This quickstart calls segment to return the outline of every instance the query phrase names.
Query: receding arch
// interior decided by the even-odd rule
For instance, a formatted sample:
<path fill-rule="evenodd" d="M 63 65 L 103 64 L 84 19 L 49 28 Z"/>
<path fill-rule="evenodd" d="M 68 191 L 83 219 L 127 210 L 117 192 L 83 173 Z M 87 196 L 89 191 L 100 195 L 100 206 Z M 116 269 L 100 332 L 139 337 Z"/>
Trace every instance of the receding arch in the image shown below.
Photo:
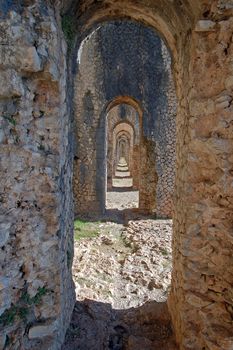
<path fill-rule="evenodd" d="M 159 76 L 161 88 L 155 89 L 154 90 L 151 84 L 150 95 L 148 91 L 148 100 L 143 102 L 144 97 L 144 93 L 137 81 L 136 94 L 132 93 L 135 91 L 130 91 L 131 88 L 129 84 L 129 89 L 125 88 L 126 84 L 123 86 L 117 85 L 117 73 L 113 77 L 109 70 L 109 74 L 103 73 L 108 84 L 109 85 L 112 81 L 116 80 L 115 84 L 108 94 L 106 87 L 104 89 L 100 88 L 96 91 L 93 92 L 93 97 L 96 101 L 96 95 L 101 94 L 100 100 L 103 106 L 98 106 L 98 112 L 93 107 L 94 115 L 100 114 L 97 130 L 98 136 L 95 136 L 102 139 L 104 138 L 103 131 L 106 128 L 105 121 L 106 114 L 113 108 L 118 105 L 123 104 L 133 107 L 137 112 L 140 120 L 138 120 L 140 133 L 138 137 L 139 141 L 144 144 L 145 152 L 143 159 L 145 160 L 150 158 L 150 160 L 144 168 L 147 169 L 150 163 L 154 164 L 151 168 L 155 168 L 155 164 L 156 162 L 155 157 L 149 156 L 149 149 L 151 149 L 151 154 L 155 154 L 152 150 L 156 147 L 156 143 L 154 137 L 161 137 L 162 133 L 159 131 L 163 123 L 159 123 L 151 120 L 154 118 L 160 118 L 161 115 L 165 115 L 166 104 L 158 103 L 160 104 L 154 105 L 157 99 L 161 101 L 161 97 L 167 101 L 168 96 L 165 96 L 166 86 L 162 88 L 163 85 L 169 75 L 168 71 L 170 66 L 170 56 L 165 45 L 158 36 L 156 36 L 154 31 L 143 26 L 134 24 L 136 22 L 128 21 L 120 24 L 124 26 L 126 25 L 130 26 L 130 33 L 137 33 L 140 37 L 141 30 L 145 30 L 148 40 L 148 45 L 146 47 L 147 52 L 150 45 L 158 45 L 157 50 L 153 48 L 153 52 L 158 52 L 159 58 L 156 53 L 153 57 L 154 63 L 162 60 L 163 74 L 165 79 L 161 81 L 161 76 Z M 158 178 L 155 170 L 154 173 L 150 175 L 145 172 L 143 176 L 145 180 L 141 182 L 145 184 L 144 189 L 139 192 L 145 194 L 140 197 L 145 198 L 140 202 L 144 204 L 140 206 L 146 210 L 147 205 L 155 211 L 156 200 L 149 201 L 146 199 L 148 190 L 147 182 L 152 182 L 156 183 Z M 97 172 L 102 172 L 105 167 L 104 162 L 104 155 L 106 152 L 106 144 L 105 146 L 98 142 L 95 152 L 99 154 L 97 157 L 98 161 L 97 166 Z M 94 204 L 96 209 L 98 207 L 97 202 L 101 203 L 106 202 L 103 193 L 105 193 L 102 182 L 104 175 L 96 179 L 96 182 L 93 186 L 93 193 L 97 187 L 102 189 L 98 194 L 98 201 Z M 84 91 L 89 83 L 88 94 L 89 95 L 79 99 L 79 105 L 76 101 L 77 108 L 78 110 L 85 100 L 85 104 L 92 99 L 92 95 L 90 92 L 91 88 L 89 80 L 83 84 L 87 86 L 81 89 Z M 88 40 L 84 44 L 82 51 L 86 46 L 90 48 L 90 43 L 95 41 L 99 34 L 101 36 L 102 27 L 98 27 L 95 33 L 93 31 Z M 117 27 L 119 27 L 120 23 L 116 24 L 108 21 L 109 26 L 118 33 Z M 105 40 L 105 45 L 101 50 L 102 57 L 107 59 L 107 63 L 109 58 L 102 53 L 106 51 L 106 46 L 107 42 Z M 79 120 L 79 125 L 82 120 L 85 124 L 88 119 L 91 124 L 92 117 L 91 115 L 87 118 L 83 118 Z M 160 96 L 154 98 L 151 96 L 157 92 L 155 91 L 161 91 L 157 94 L 164 94 L 164 97 Z M 142 105 L 147 114 L 144 119 L 142 118 Z M 83 63 L 87 61 L 88 56 L 84 56 L 86 57 L 80 65 L 82 69 Z M 90 169 L 88 169 L 82 172 L 86 174 L 91 174 Z M 147 77 L 158 76 L 155 74 L 149 74 L 148 72 Z M 108 22 L 103 22 L 103 31 L 106 26 Z M 84 71 L 80 76 L 84 77 L 85 75 L 89 75 L 90 73 L 85 74 Z M 84 201 L 79 202 L 79 208 L 83 205 Z M 93 71 L 93 65 L 89 67 L 89 71 Z M 103 204 L 101 206 L 100 212 L 104 211 Z M 145 142 L 148 137 L 151 138 L 150 142 Z M 127 93 L 118 94 L 119 92 L 123 91 Z M 142 129 L 147 130 L 143 135 Z M 76 159 L 81 159 L 77 154 Z M 91 52 L 96 54 L 96 50 Z M 136 71 L 134 76 L 138 76 Z M 151 131 L 155 128 L 156 132 Z M 137 43 L 135 43 L 135 47 L 137 48 Z M 108 45 L 112 45 L 110 41 Z M 151 105 L 150 109 L 147 105 Z M 95 60 L 100 58 L 95 57 Z M 112 78 L 107 78 L 109 75 Z M 127 94 L 128 91 L 132 94 Z M 146 57 L 143 54 L 142 57 Z M 147 59 L 145 62 L 149 62 Z M 144 126 L 142 121 L 144 120 Z M 154 184 L 152 187 L 156 187 Z M 154 125 L 156 123 L 159 125 Z M 165 200 L 166 195 L 163 200 Z M 100 66 L 101 62 L 99 62 Z M 89 107 L 88 111 L 90 111 Z M 82 177 L 80 173 L 81 179 Z"/>
<path fill-rule="evenodd" d="M 119 140 L 122 139 L 127 140 L 127 141 L 129 145 L 128 164 L 129 170 L 134 175 L 133 167 L 134 159 L 134 153 L 135 131 L 133 125 L 128 121 L 119 121 L 114 127 L 112 133 L 113 131 L 113 145 L 112 156 L 113 158 L 111 162 L 112 164 L 112 173 L 113 175 L 116 171 L 117 164 L 119 160 L 117 154 L 117 149 Z M 134 182 L 134 177 L 133 179 L 133 184 Z M 134 160 L 137 161 L 137 159 Z"/>
<path fill-rule="evenodd" d="M 167 0 L 156 2 L 150 0 L 145 3 L 138 3 L 130 0 L 126 1 L 121 0 L 116 2 L 111 2 L 105 1 L 94 3 L 86 3 L 84 0 L 77 3 L 73 2 L 72 1 L 71 6 L 65 6 L 62 12 L 72 14 L 72 17 L 77 19 L 76 27 L 79 34 L 78 42 L 77 46 L 79 46 L 82 40 L 88 36 L 94 29 L 106 21 L 121 20 L 129 20 L 138 22 L 147 27 L 150 27 L 158 33 L 159 33 L 170 49 L 176 62 L 178 59 L 178 52 L 181 46 L 180 40 L 186 41 L 187 39 L 186 35 L 193 27 L 196 19 L 201 12 L 202 9 L 200 0 L 194 2 L 190 0 L 186 0 L 178 3 Z"/>
<path fill-rule="evenodd" d="M 138 113 L 141 119 L 143 114 L 141 105 L 139 101 L 133 97 L 125 95 L 123 96 L 120 95 L 113 98 L 112 101 L 106 103 L 105 107 L 104 108 L 103 113 L 107 113 L 114 107 L 120 104 L 127 104 L 133 107 Z"/>
<path fill-rule="evenodd" d="M 105 105 L 107 140 L 108 140 L 107 151 L 107 188 L 110 192 L 115 181 L 114 179 L 118 162 L 117 151 L 117 140 L 122 136 L 128 139 L 130 152 L 128 161 L 129 173 L 132 177 L 132 183 L 134 190 L 138 189 L 139 179 L 138 169 L 139 159 L 139 152 L 138 147 L 140 143 L 142 119 L 142 111 L 136 100 L 129 96 L 118 96 Z M 124 105 L 127 110 L 123 110 L 125 114 L 123 120 L 119 115 Z"/>

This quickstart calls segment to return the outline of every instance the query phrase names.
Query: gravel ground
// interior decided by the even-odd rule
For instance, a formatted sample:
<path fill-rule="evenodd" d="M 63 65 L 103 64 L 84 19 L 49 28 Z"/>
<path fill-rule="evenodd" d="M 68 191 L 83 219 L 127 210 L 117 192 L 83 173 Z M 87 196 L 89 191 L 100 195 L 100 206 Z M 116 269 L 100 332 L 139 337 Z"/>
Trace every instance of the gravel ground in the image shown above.
<path fill-rule="evenodd" d="M 167 295 L 169 290 L 171 275 L 171 246 L 172 220 L 158 220 L 144 219 L 129 221 L 126 226 L 114 222 L 92 223 L 98 233 L 98 237 L 84 239 L 75 242 L 75 253 L 73 267 L 73 271 L 77 300 L 71 324 L 66 336 L 66 340 L 62 349 L 71 350 L 77 349 L 82 350 L 148 350 L 156 349 L 167 350 L 176 349 L 171 330 L 166 304 Z M 119 200 L 115 196 L 115 204 Z"/>
<path fill-rule="evenodd" d="M 132 208 L 138 208 L 139 197 L 139 193 L 140 192 L 131 190 L 125 191 L 124 192 L 115 190 L 116 191 L 108 191 L 106 197 L 106 208 L 109 209 L 116 209 L 120 210 Z"/>
<path fill-rule="evenodd" d="M 171 220 L 140 220 L 138 221 L 129 221 L 127 228 L 120 224 L 109 222 L 96 224 L 96 228 L 99 233 L 98 237 L 88 239 L 84 239 L 75 243 L 75 254 L 73 268 L 74 282 L 75 280 L 77 300 L 82 300 L 88 298 L 111 303 L 114 308 L 121 308 L 136 307 L 141 305 L 148 300 L 165 301 L 170 283 L 171 265 L 171 236 L 172 224 Z"/>

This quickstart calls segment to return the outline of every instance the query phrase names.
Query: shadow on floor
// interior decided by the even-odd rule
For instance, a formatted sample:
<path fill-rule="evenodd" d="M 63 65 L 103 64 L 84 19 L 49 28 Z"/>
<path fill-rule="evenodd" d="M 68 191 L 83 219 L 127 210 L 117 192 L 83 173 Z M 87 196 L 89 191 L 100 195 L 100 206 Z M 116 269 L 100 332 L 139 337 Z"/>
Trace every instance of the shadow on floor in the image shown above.
<path fill-rule="evenodd" d="M 134 208 L 132 209 L 125 209 L 121 210 L 117 209 L 107 209 L 103 218 L 104 219 L 110 221 L 112 221 L 117 223 L 126 224 L 131 220 L 138 220 L 149 219 L 153 219 L 157 218 L 153 215 L 143 212 L 139 209 L 138 208 Z"/>
<path fill-rule="evenodd" d="M 118 193 L 133 192 L 139 192 L 138 189 L 133 189 L 133 187 L 132 186 L 128 187 L 113 187 L 107 191 L 112 193 L 116 192 Z"/>
<path fill-rule="evenodd" d="M 71 323 L 66 335 L 65 342 L 61 350 L 157 350 L 177 350 L 172 332 L 170 319 L 166 303 L 158 303 L 154 301 L 147 302 L 143 305 L 137 308 L 133 308 L 122 310 L 114 310 L 110 304 L 87 299 L 83 301 L 77 301 L 73 313 Z"/>
<path fill-rule="evenodd" d="M 136 208 L 130 209 L 132 208 L 128 209 L 106 209 L 104 214 L 100 215 L 93 216 L 93 214 L 91 215 L 80 215 L 75 218 L 86 220 L 91 222 L 100 221 L 104 222 L 108 221 L 115 222 L 115 223 L 127 225 L 130 220 L 156 219 L 156 215 L 154 214 L 149 214 L 140 210 L 140 209 Z"/>

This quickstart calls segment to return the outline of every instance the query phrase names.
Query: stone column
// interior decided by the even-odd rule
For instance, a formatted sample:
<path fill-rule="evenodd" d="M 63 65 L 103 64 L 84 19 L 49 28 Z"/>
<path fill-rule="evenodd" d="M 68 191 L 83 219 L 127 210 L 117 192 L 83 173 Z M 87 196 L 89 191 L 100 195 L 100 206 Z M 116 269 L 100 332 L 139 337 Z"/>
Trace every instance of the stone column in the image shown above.
<path fill-rule="evenodd" d="M 139 194 L 139 208 L 142 212 L 149 213 L 156 213 L 156 192 L 157 180 L 158 180 L 156 172 L 155 161 L 156 158 L 155 153 L 155 147 L 152 142 L 145 139 L 141 142 L 140 153 L 141 158 L 140 161 L 140 171 Z"/>
<path fill-rule="evenodd" d="M 233 279 L 232 268 L 233 264 L 232 251 L 233 237 L 232 239 L 233 181 L 232 171 L 233 167 L 233 108 L 232 104 L 233 96 L 233 45 L 232 41 L 233 33 L 233 18 L 229 16 L 229 8 L 222 3 L 218 8 L 215 20 L 198 20 L 190 38 L 191 46 L 189 56 L 191 61 L 182 62 L 186 74 L 178 76 L 178 90 L 183 93 L 183 98 L 179 97 L 179 102 L 177 162 L 178 167 L 176 189 L 173 249 L 173 271 L 172 288 L 169 303 L 175 329 L 181 349 L 197 350 L 201 349 L 230 350 L 233 345 L 233 304 L 232 291 Z M 214 3 L 212 10 L 216 10 Z"/>
<path fill-rule="evenodd" d="M 75 297 L 71 271 L 73 254 L 73 203 L 71 182 L 72 170 L 72 152 L 70 138 L 70 115 L 67 103 L 67 93 L 66 46 L 60 24 L 57 20 L 54 9 L 43 2 L 29 2 L 21 7 L 18 3 L 0 3 L 1 23 L 1 30 L 0 67 L 0 152 L 1 156 L 0 177 L 1 204 L 0 225 L 1 270 L 0 283 L 0 349 L 7 347 L 8 342 L 10 349 L 35 349 L 40 344 L 41 349 L 57 349 L 61 347 L 74 305 Z"/>

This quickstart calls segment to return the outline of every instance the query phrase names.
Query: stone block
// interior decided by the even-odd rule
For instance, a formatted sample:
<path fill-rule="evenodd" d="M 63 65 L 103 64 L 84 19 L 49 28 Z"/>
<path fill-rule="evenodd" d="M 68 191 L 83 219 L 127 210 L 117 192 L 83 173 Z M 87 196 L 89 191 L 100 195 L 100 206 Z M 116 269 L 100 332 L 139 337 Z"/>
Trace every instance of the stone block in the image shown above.
<path fill-rule="evenodd" d="M 7 242 L 9 238 L 10 233 L 11 223 L 0 223 L 0 247 L 3 247 Z"/>
<path fill-rule="evenodd" d="M 216 102 L 216 108 L 220 110 L 220 109 L 224 109 L 229 107 L 231 103 L 232 99 L 232 96 L 228 95 L 222 95 L 217 98 L 215 104 Z"/>
<path fill-rule="evenodd" d="M 216 23 L 210 20 L 199 20 L 196 25 L 195 30 L 197 32 L 202 32 L 215 31 L 215 25 Z"/>
<path fill-rule="evenodd" d="M 231 90 L 233 89 L 233 76 L 229 76 L 229 78 L 228 76 L 225 82 L 225 85 L 226 89 Z"/>
<path fill-rule="evenodd" d="M 23 71 L 32 72 L 36 72 L 41 70 L 41 61 L 39 57 L 35 47 L 33 46 L 31 47 L 29 47 L 24 50 L 24 55 L 21 51 L 22 55 L 21 68 Z"/>
<path fill-rule="evenodd" d="M 15 46 L 11 45 L 7 45 L 2 48 L 0 52 L 0 64 L 1 66 L 6 68 L 10 67 L 13 68 L 18 71 L 29 72 L 37 72 L 42 70 L 42 65 L 41 60 L 39 56 L 35 47 L 33 46 L 28 46 L 24 44 L 24 46 L 22 43 L 22 46 L 15 45 Z"/>
<path fill-rule="evenodd" d="M 0 349 L 4 349 L 5 343 L 6 345 L 6 338 L 7 340 L 6 335 L 7 334 L 2 334 L 4 335 L 0 335 Z"/>
<path fill-rule="evenodd" d="M 44 76 L 50 78 L 51 78 L 52 81 L 58 81 L 59 79 L 59 71 L 57 65 L 52 61 L 48 61 L 44 68 Z"/>
<path fill-rule="evenodd" d="M 1 72 L 0 77 L 0 99 L 3 98 L 19 97 L 24 94 L 24 89 L 23 85 L 22 80 L 17 74 L 16 71 L 12 70 L 6 70 Z"/>
<path fill-rule="evenodd" d="M 44 337 L 53 335 L 53 334 L 55 330 L 55 325 L 53 324 L 49 325 L 37 325 L 33 326 L 29 329 L 29 333 L 28 335 L 29 339 L 42 338 Z"/>

